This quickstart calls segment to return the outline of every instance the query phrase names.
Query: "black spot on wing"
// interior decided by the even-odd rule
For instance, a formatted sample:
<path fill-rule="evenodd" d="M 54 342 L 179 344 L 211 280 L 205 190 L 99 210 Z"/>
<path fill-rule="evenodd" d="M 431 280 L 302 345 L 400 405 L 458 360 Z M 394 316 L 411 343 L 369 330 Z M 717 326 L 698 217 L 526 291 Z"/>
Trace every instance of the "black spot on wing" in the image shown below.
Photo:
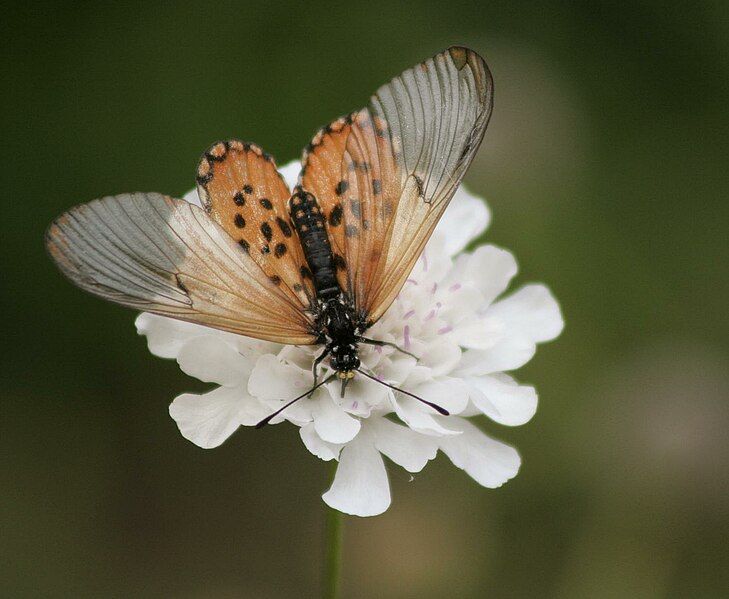
<path fill-rule="evenodd" d="M 287 247 L 286 244 L 282 243 L 278 243 L 275 247 L 274 251 L 274 255 L 278 258 L 279 258 L 285 255 L 287 251 Z"/>
<path fill-rule="evenodd" d="M 342 256 L 338 254 L 334 253 L 336 254 L 333 254 L 333 261 L 336 269 L 341 270 L 346 270 L 347 266 L 346 262 Z"/>
<path fill-rule="evenodd" d="M 330 226 L 335 227 L 340 225 L 342 221 L 343 212 L 341 204 L 337 204 L 331 211 L 329 215 L 328 220 Z"/>
<path fill-rule="evenodd" d="M 239 206 L 244 206 L 246 202 L 246 200 L 244 196 L 241 192 L 236 192 L 233 197 L 234 203 Z"/>
<path fill-rule="evenodd" d="M 292 231 L 291 227 L 287 221 L 280 217 L 277 217 L 277 222 L 278 226 L 285 237 L 292 237 Z"/>
<path fill-rule="evenodd" d="M 272 202 L 267 198 L 261 198 L 259 201 L 261 205 L 264 209 L 270 210 L 274 207 L 273 206 Z"/>
<path fill-rule="evenodd" d="M 356 198 L 351 198 L 349 202 L 349 206 L 351 211 L 355 218 L 359 219 L 361 216 L 361 206 L 360 201 Z"/>
<path fill-rule="evenodd" d="M 344 180 L 340 180 L 335 187 L 335 191 L 336 195 L 340 196 L 345 193 L 348 189 L 349 185 L 348 181 Z"/>
<path fill-rule="evenodd" d="M 237 228 L 244 228 L 246 224 L 246 222 L 244 218 L 241 214 L 236 214 L 234 219 L 234 223 Z"/>
<path fill-rule="evenodd" d="M 213 176 L 213 172 L 211 171 L 207 173 L 202 175 L 198 175 L 196 178 L 197 183 L 202 186 L 206 185 L 212 180 Z"/>
<path fill-rule="evenodd" d="M 261 234 L 262 233 L 266 240 L 270 242 L 272 238 L 272 234 L 273 234 L 270 224 L 267 222 L 265 222 L 260 225 Z"/>

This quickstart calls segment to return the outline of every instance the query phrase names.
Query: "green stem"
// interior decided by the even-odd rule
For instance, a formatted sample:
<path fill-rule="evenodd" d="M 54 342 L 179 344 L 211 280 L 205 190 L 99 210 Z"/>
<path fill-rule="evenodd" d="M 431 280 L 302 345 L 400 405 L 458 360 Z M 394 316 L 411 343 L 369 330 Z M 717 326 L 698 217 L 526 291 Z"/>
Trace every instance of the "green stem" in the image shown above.
<path fill-rule="evenodd" d="M 326 550 L 323 595 L 324 599 L 337 599 L 340 587 L 341 561 L 343 530 L 342 526 L 343 522 L 343 514 L 337 510 L 327 506 L 326 523 Z M 338 464 L 337 460 L 332 460 L 335 472 Z"/>

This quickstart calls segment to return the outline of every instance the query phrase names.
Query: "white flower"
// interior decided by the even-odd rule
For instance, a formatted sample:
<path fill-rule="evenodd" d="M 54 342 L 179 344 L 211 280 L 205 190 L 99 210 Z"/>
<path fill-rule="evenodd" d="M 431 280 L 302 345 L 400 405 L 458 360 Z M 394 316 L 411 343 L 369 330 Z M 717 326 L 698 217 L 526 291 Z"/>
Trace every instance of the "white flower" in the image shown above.
<path fill-rule="evenodd" d="M 490 216 L 484 202 L 460 188 L 395 303 L 367 333 L 371 338 L 393 342 L 418 356 L 418 360 L 388 347 L 359 346 L 362 364 L 382 380 L 416 394 L 447 409 L 451 416 L 440 416 L 428 406 L 359 375 L 353 379 L 343 400 L 336 380 L 287 409 L 271 423 L 287 420 L 297 426 L 305 448 L 322 460 L 339 460 L 333 485 L 322 497 L 329 506 L 348 514 L 368 516 L 384 513 L 391 501 L 383 455 L 410 472 L 419 472 L 440 450 L 482 486 L 496 488 L 516 475 L 521 461 L 516 450 L 482 433 L 467 417 L 484 414 L 499 424 L 511 426 L 525 424 L 535 413 L 538 399 L 534 387 L 518 384 L 507 372 L 520 367 L 533 356 L 537 343 L 552 340 L 562 331 L 563 323 L 558 304 L 545 286 L 532 283 L 505 297 L 501 297 L 518 268 L 510 252 L 488 244 L 466 253 L 464 247 L 486 229 Z M 176 358 L 184 373 L 218 386 L 204 395 L 184 393 L 173 400 L 169 410 L 184 437 L 203 448 L 220 446 L 240 425 L 254 425 L 290 399 L 312 387 L 312 363 L 320 348 L 288 346 L 260 341 L 145 313 L 136 320 L 138 332 L 147 336 L 150 351 L 159 357 Z M 292 163 L 280 169 L 292 186 L 298 173 L 299 163 Z M 184 198 L 198 204 L 195 191 Z M 328 366 L 323 364 L 322 376 L 329 374 Z"/>

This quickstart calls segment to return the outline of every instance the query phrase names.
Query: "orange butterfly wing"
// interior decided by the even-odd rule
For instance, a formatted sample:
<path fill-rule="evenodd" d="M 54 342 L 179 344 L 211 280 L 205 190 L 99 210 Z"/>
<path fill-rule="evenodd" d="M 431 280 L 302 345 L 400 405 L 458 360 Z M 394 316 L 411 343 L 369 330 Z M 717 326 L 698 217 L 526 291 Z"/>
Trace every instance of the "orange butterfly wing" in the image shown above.
<path fill-rule="evenodd" d="M 287 184 L 277 170 L 273 159 L 256 145 L 236 140 L 215 143 L 202 157 L 197 170 L 198 192 L 204 209 L 252 258 L 284 293 L 301 303 L 302 310 L 310 310 L 315 295 L 310 279 L 305 276 L 308 271 L 302 250 L 288 213 L 287 204 L 290 194 Z"/>
<path fill-rule="evenodd" d="M 325 217 L 332 247 L 342 267 L 338 272 L 340 285 L 353 299 L 357 310 L 371 324 L 380 318 L 398 294 L 441 216 L 448 205 L 481 143 L 491 113 L 493 94 L 492 78 L 483 59 L 467 48 L 453 47 L 406 71 L 378 90 L 366 108 L 336 121 L 318 133 L 304 152 L 299 185 L 316 196 Z"/>

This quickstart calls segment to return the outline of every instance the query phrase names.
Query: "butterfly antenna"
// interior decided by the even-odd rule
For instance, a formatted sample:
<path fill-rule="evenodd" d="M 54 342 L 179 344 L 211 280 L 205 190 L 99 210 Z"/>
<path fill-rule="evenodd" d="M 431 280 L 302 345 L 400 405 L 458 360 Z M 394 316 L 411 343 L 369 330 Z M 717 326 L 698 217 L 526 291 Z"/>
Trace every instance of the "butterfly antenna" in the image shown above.
<path fill-rule="evenodd" d="M 441 414 L 446 416 L 450 415 L 449 411 L 434 403 L 424 399 L 412 393 L 387 383 L 367 373 L 360 369 L 356 370 L 360 373 L 374 381 L 379 383 L 391 389 L 399 392 L 411 397 L 432 408 Z"/>
<path fill-rule="evenodd" d="M 299 396 L 291 400 L 283 406 L 256 424 L 254 428 L 259 429 L 266 425 L 274 418 L 293 404 L 313 392 L 320 387 L 331 381 L 336 376 L 333 374 L 327 378 Z"/>

